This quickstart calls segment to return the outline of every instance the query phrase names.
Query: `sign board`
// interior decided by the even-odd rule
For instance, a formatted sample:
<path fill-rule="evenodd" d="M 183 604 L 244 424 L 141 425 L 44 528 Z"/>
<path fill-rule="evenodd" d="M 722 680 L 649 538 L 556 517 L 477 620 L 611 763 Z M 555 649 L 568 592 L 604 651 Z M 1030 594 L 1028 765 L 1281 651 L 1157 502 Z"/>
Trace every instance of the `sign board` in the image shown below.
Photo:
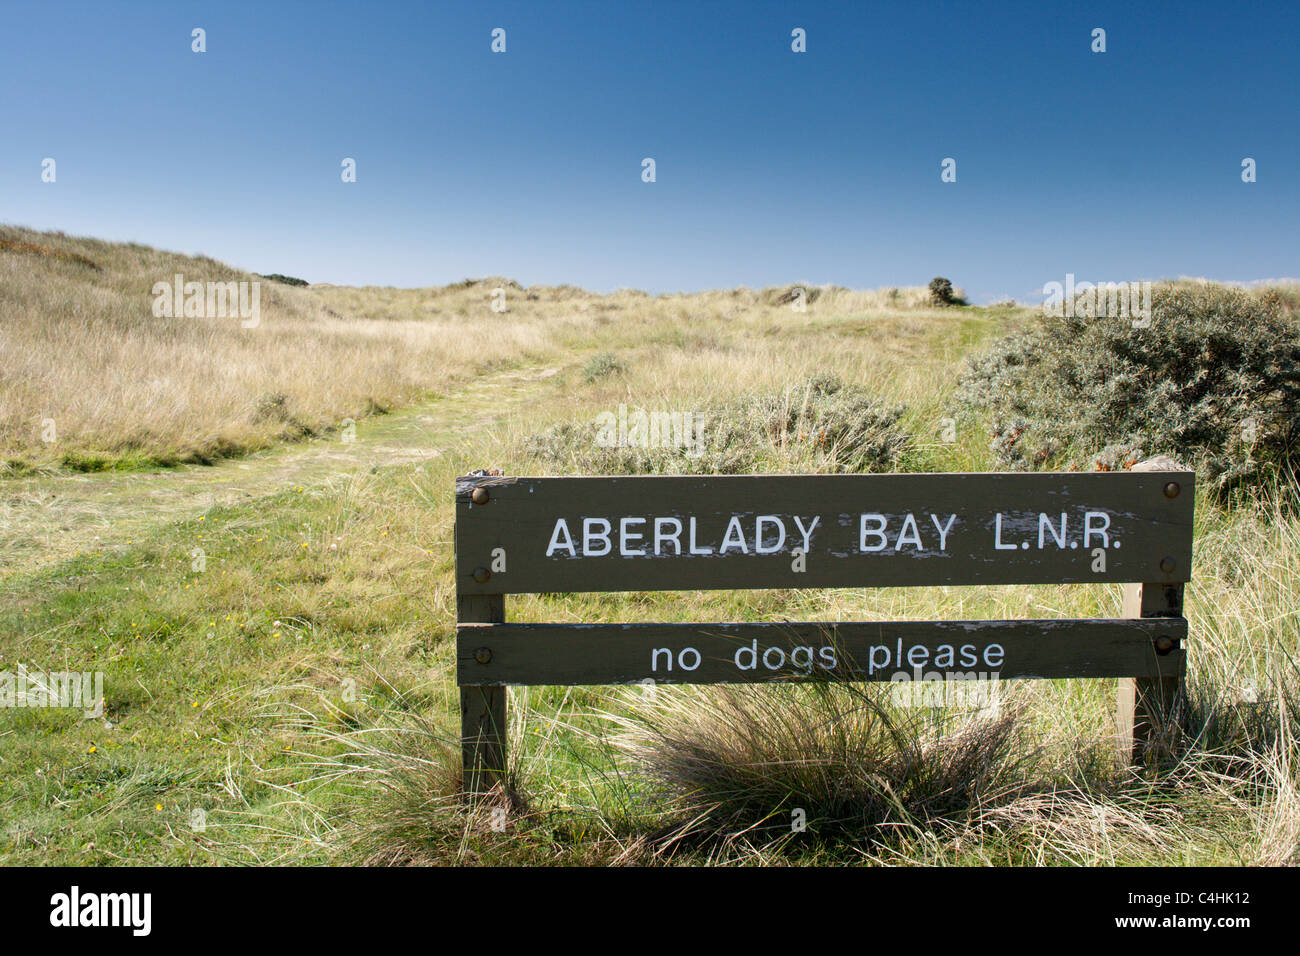
<path fill-rule="evenodd" d="M 1140 581 L 1185 582 L 1190 578 L 1194 477 L 1192 473 L 965 474 L 481 479 L 457 493 L 456 552 L 458 586 L 465 595 L 589 591 L 1012 584 Z"/>
<path fill-rule="evenodd" d="M 463 686 L 508 685 L 578 685 L 630 683 L 689 684 L 826 680 L 855 681 L 1036 679 L 1155 676 L 1181 666 L 1187 622 L 1173 618 L 1125 620 L 936 621 L 775 624 L 463 624 L 458 627 L 458 682 Z"/>
<path fill-rule="evenodd" d="M 457 675 L 461 688 L 466 790 L 481 793 L 505 771 L 505 688 L 510 685 L 992 679 L 1121 678 L 1117 715 L 1125 751 L 1137 755 L 1181 687 L 1185 664 L 1182 592 L 1192 570 L 1194 474 L 1187 471 L 1143 471 L 1132 472 L 545 478 L 476 475 L 456 482 L 455 552 L 458 602 Z M 585 624 L 505 623 L 504 595 L 516 593 L 1074 583 L 1127 583 L 1124 617 L 1113 619 L 974 621 Z"/>

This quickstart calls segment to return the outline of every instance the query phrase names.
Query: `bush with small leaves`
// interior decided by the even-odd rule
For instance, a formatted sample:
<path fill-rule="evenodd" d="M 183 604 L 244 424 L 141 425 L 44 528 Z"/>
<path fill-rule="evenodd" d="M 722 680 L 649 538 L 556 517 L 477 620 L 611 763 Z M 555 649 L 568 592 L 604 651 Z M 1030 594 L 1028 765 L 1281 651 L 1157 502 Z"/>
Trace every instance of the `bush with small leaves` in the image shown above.
<path fill-rule="evenodd" d="M 1153 291 L 1150 324 L 1143 328 L 1130 316 L 1044 315 L 971 362 L 958 391 L 967 408 L 991 411 L 994 452 L 1002 465 L 1020 471 L 1044 466 L 1119 471 L 1146 457 L 1164 453 L 1196 469 L 1222 493 L 1294 474 L 1300 442 L 1300 322 L 1285 296 L 1207 283 L 1159 284 Z"/>
<path fill-rule="evenodd" d="M 612 352 L 602 352 L 592 358 L 583 368 L 583 376 L 585 381 L 590 384 L 612 375 L 620 374 L 626 371 L 626 365 L 619 360 Z"/>
<path fill-rule="evenodd" d="M 560 472 L 591 474 L 731 474 L 784 470 L 829 473 L 881 472 L 895 469 L 912 445 L 911 435 L 898 424 L 905 407 L 881 403 L 863 387 L 845 384 L 833 376 L 820 376 L 798 385 L 713 404 L 697 412 L 682 412 L 668 437 L 660 432 L 658 441 L 610 441 L 599 422 L 562 424 L 527 439 L 524 451 Z M 653 410 L 630 409 L 629 420 L 644 412 L 649 420 Z"/>
<path fill-rule="evenodd" d="M 958 300 L 955 294 L 952 283 L 948 278 L 936 277 L 929 284 L 929 292 L 932 303 L 939 306 L 946 306 L 958 304 Z"/>

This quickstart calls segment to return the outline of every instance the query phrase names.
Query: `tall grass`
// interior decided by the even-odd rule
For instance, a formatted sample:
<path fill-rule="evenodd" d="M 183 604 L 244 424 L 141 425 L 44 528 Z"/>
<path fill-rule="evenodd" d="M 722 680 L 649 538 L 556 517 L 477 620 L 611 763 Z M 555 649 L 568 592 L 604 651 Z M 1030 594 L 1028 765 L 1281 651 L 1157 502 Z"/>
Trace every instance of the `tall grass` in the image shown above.
<path fill-rule="evenodd" d="M 522 288 L 508 279 L 483 279 L 424 289 L 294 287 L 231 268 L 211 259 L 3 225 L 0 232 L 0 453 L 0 473 L 56 464 L 81 470 L 208 461 L 339 428 L 344 421 L 406 405 L 434 392 L 447 392 L 487 371 L 525 363 L 561 363 L 599 336 L 636 343 L 682 333 L 671 324 L 685 317 L 713 327 L 741 316 L 765 320 L 790 310 L 751 290 L 656 297 L 629 290 L 602 297 L 570 286 Z M 188 281 L 261 281 L 261 320 L 256 328 L 242 329 L 238 318 L 155 318 L 151 288 L 179 273 Z M 913 289 L 873 293 L 826 287 L 820 310 L 862 311 L 879 305 L 905 310 L 922 304 Z M 508 312 L 492 311 L 495 289 L 504 289 Z"/>
<path fill-rule="evenodd" d="M 432 391 L 468 379 L 485 366 L 541 354 L 549 338 L 540 315 L 527 322 L 495 322 L 490 335 L 467 336 L 455 311 L 402 319 L 336 311 L 328 291 L 295 288 L 234 270 L 210 259 L 4 227 L 0 236 L 30 243 L 47 253 L 0 251 L 0 298 L 5 312 L 0 339 L 0 468 L 52 464 L 91 469 L 135 462 L 202 462 L 341 427 L 342 422 L 405 404 Z M 152 285 L 180 273 L 189 281 L 261 281 L 261 321 L 255 328 L 242 329 L 239 318 L 157 318 L 152 313 Z M 429 301 L 468 301 L 471 293 L 430 290 Z M 95 262 L 91 270 L 69 255 Z"/>

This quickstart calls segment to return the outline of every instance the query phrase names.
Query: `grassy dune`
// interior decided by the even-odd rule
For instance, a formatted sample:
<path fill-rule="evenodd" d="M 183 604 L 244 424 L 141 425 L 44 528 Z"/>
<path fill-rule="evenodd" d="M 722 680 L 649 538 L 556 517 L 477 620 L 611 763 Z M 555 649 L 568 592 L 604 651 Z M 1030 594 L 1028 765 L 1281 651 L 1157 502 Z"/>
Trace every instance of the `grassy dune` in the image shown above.
<path fill-rule="evenodd" d="M 152 285 L 181 273 L 189 281 L 214 282 L 259 280 L 208 258 L 177 255 L 151 249 L 0 226 L 0 297 L 6 312 L 0 334 L 0 467 L 16 470 L 51 464 L 89 470 L 209 461 L 262 448 L 274 442 L 338 429 L 342 422 L 400 406 L 488 369 L 554 352 L 557 339 L 574 327 L 539 308 L 517 321 L 496 323 L 491 335 L 465 335 L 464 317 L 471 303 L 485 301 L 487 292 L 475 286 L 457 290 L 430 290 L 408 315 L 392 315 L 375 294 L 373 309 L 341 312 L 334 305 L 351 299 L 339 290 L 316 291 L 261 279 L 260 325 L 244 330 L 238 318 L 154 317 Z M 53 422 L 55 441 L 43 431 L 46 420 Z M 481 321 L 490 321 L 493 313 L 481 307 Z"/>
<path fill-rule="evenodd" d="M 1297 861 L 1300 809 L 1292 717 L 1300 625 L 1300 517 L 1284 496 L 1225 505 L 1198 501 L 1197 566 L 1188 594 L 1194 723 L 1202 732 L 1179 765 L 1156 777 L 1119 771 L 1109 759 L 1113 680 L 1012 684 L 999 720 L 982 722 L 965 711 L 887 711 L 916 743 L 907 767 L 874 743 L 872 774 L 843 774 L 836 758 L 879 737 L 854 689 L 760 688 L 725 694 L 718 689 L 537 688 L 512 691 L 512 745 L 520 794 L 499 833 L 487 813 L 458 806 L 451 491 L 456 475 L 493 464 L 522 475 L 568 470 L 535 454 L 535 436 L 619 405 L 694 412 L 720 401 L 801 400 L 810 378 L 831 374 L 906 408 L 899 423 L 912 438 L 899 467 L 910 471 L 991 469 L 986 423 L 959 420 L 955 441 L 942 440 L 964 358 L 1027 317 L 1024 309 L 926 309 L 914 295 L 826 290 L 797 313 L 776 289 L 652 297 L 630 292 L 600 297 L 564 287 L 507 291 L 510 313 L 491 313 L 487 294 L 501 283 L 430 290 L 279 288 L 257 334 L 296 322 L 297 334 L 257 339 L 257 374 L 227 386 L 227 404 L 204 428 L 245 424 L 257 396 L 298 382 L 324 422 L 335 422 L 357 402 L 384 396 L 390 415 L 357 424 L 359 448 L 384 429 L 412 422 L 428 457 L 360 467 L 333 462 L 333 436 L 208 470 L 247 468 L 249 497 L 215 503 L 198 492 L 148 520 L 124 521 L 132 502 L 105 495 L 102 536 L 0 580 L 0 672 L 18 666 L 105 671 L 105 714 L 97 720 L 53 708 L 0 711 L 0 858 L 15 863 L 437 863 L 802 862 L 982 864 L 1261 864 Z M 508 601 L 511 620 L 589 621 L 976 618 L 1118 615 L 1120 588 L 1099 585 L 531 596 Z M 135 291 L 175 261 L 152 251 L 67 240 L 69 252 L 142 266 L 101 294 L 92 275 L 75 278 L 81 321 L 57 334 L 26 318 L 26 378 L 4 378 L 7 400 L 16 381 L 63 382 L 73 409 L 78 372 L 42 366 L 36 343 L 109 321 L 91 307 L 98 293 L 124 333 L 153 351 Z M 763 437 L 760 470 L 817 470 L 827 453 L 794 434 Z M 41 309 L 29 271 L 77 269 L 73 263 L 0 252 L 5 287 L 27 288 L 29 309 Z M 781 825 L 800 800 L 811 808 L 807 833 L 776 838 L 736 808 L 738 787 L 765 800 L 757 815 Z M 419 376 L 384 378 L 390 366 L 363 341 L 429 349 Z M 27 497 L 56 496 L 70 481 L 111 483 L 117 476 L 70 477 L 51 472 L 7 481 Z M 860 788 L 858 824 L 820 811 L 829 789 L 848 782 Z M 300 352 L 357 349 L 336 385 Z M 702 779 L 681 773 L 682 741 L 721 758 Z M 247 347 L 235 328 L 202 332 L 230 363 Z M 789 789 L 789 728 L 808 763 L 796 794 Z M 56 541 L 62 519 L 54 503 L 34 541 Z M 154 450 L 125 443 L 115 453 L 181 448 L 160 425 Z M 50 451 L 11 438 L 15 454 L 53 463 Z M 885 801 L 873 780 L 892 773 L 907 786 Z M 199 391 L 183 389 L 197 416 L 209 414 Z M 195 480 L 181 472 L 149 476 L 157 483 Z M 118 387 L 101 369 L 101 391 Z M 474 383 L 473 403 L 456 389 Z"/>
<path fill-rule="evenodd" d="M 633 341 L 640 334 L 673 342 L 706 340 L 705 324 L 736 318 L 761 321 L 790 314 L 778 290 L 655 297 L 632 291 L 600 297 L 572 287 L 521 288 L 507 279 L 486 279 L 427 289 L 296 287 L 261 279 L 261 320 L 256 328 L 243 329 L 238 318 L 156 317 L 152 313 L 154 283 L 182 274 L 188 282 L 258 281 L 211 259 L 6 226 L 0 228 L 0 298 L 6 312 L 0 333 L 0 471 L 18 472 L 52 464 L 88 471 L 210 461 L 267 447 L 277 441 L 331 432 L 352 421 L 449 390 L 488 370 L 557 360 L 597 341 Z M 812 289 L 820 313 L 849 314 L 880 306 L 909 311 L 924 304 L 924 289 L 860 292 Z M 508 312 L 492 311 L 492 291 L 504 288 Z M 684 340 L 670 328 L 676 319 L 692 330 Z"/>

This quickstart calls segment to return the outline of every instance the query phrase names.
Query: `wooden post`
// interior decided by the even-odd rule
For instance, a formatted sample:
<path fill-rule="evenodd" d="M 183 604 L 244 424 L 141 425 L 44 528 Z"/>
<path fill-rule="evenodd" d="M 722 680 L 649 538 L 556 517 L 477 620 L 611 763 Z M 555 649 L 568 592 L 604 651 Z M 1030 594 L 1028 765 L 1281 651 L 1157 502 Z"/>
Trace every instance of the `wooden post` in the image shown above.
<path fill-rule="evenodd" d="M 1142 764 L 1149 761 L 1156 762 L 1173 753 L 1177 743 L 1177 715 L 1184 689 L 1184 658 L 1179 654 L 1177 665 L 1171 663 L 1170 674 L 1156 677 L 1124 678 L 1119 679 L 1116 711 L 1119 757 L 1122 764 Z M 1127 585 L 1124 594 L 1123 617 L 1130 618 L 1182 617 L 1183 584 L 1144 583 Z M 1158 654 L 1154 645 L 1150 653 Z"/>
<path fill-rule="evenodd" d="M 1177 742 L 1177 713 L 1184 690 L 1185 656 L 1178 655 L 1176 666 L 1171 665 L 1169 674 L 1156 677 L 1124 678 L 1119 681 L 1116 710 L 1118 755 L 1122 765 L 1156 762 L 1172 754 Z M 1183 613 L 1184 585 L 1180 583 L 1143 583 L 1125 585 L 1122 614 L 1126 618 L 1181 617 Z M 1134 465 L 1132 471 L 1175 471 L 1181 468 L 1171 457 L 1159 456 Z M 1190 494 L 1173 485 L 1174 492 Z M 1158 654 L 1154 646 L 1151 653 Z"/>
<path fill-rule="evenodd" d="M 464 686 L 460 688 L 462 727 L 462 792 L 472 800 L 488 794 L 497 783 L 505 781 L 507 764 L 507 688 L 503 686 Z M 458 623 L 504 623 L 504 595 L 458 595 Z"/>

